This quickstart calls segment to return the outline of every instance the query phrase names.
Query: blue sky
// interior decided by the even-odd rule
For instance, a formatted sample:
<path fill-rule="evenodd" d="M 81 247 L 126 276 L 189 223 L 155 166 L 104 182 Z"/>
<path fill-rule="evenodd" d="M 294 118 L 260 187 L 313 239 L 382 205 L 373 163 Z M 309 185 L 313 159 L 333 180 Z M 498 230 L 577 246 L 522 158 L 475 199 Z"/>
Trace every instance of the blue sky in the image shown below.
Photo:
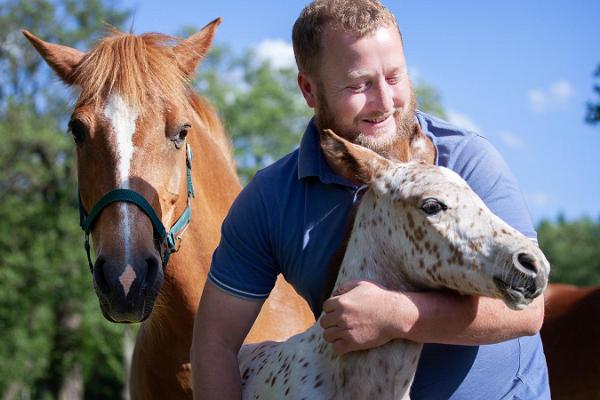
<path fill-rule="evenodd" d="M 561 211 L 570 219 L 586 215 L 596 219 L 600 217 L 600 165 L 595 147 L 600 138 L 600 128 L 584 124 L 585 101 L 597 99 L 592 91 L 593 73 L 600 62 L 600 0 L 523 1 L 507 0 L 501 2 L 471 1 L 383 0 L 396 15 L 404 37 L 406 55 L 413 81 L 433 85 L 440 93 L 451 122 L 478 130 L 492 141 L 507 161 L 526 196 L 534 222 L 546 218 L 554 219 Z M 225 18 L 215 40 L 239 51 L 253 47 L 281 62 L 289 62 L 291 27 L 306 1 L 289 0 L 269 1 L 185 1 L 127 0 L 122 4 L 135 10 L 134 32 L 154 31 L 175 34 L 184 26 L 202 26 L 218 16 Z"/>

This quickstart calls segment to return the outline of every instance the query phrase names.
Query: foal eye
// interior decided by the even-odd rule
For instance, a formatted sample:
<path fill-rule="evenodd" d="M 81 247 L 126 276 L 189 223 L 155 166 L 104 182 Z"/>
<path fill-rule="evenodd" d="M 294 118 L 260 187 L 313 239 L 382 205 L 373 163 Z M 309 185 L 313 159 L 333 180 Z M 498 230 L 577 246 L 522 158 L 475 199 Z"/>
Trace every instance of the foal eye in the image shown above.
<path fill-rule="evenodd" d="M 78 144 L 82 143 L 87 132 L 87 128 L 85 124 L 81 120 L 77 119 L 74 119 L 69 122 L 68 126 L 68 130 L 73 137 L 74 141 Z"/>
<path fill-rule="evenodd" d="M 424 200 L 421 206 L 421 209 L 428 215 L 434 215 L 439 213 L 439 212 L 447 210 L 447 206 L 445 204 L 438 200 L 434 198 L 429 198 Z"/>

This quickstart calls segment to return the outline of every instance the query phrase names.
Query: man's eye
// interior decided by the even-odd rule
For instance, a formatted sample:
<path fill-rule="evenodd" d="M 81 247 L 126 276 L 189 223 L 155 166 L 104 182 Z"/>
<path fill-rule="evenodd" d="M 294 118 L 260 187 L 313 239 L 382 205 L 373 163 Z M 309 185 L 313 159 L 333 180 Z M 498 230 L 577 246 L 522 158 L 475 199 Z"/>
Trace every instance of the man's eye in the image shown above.
<path fill-rule="evenodd" d="M 445 204 L 438 200 L 434 198 L 429 198 L 424 200 L 421 206 L 421 209 L 428 215 L 434 215 L 439 213 L 439 212 L 447 210 L 448 207 Z"/>
<path fill-rule="evenodd" d="M 386 79 L 389 85 L 394 85 L 398 84 L 401 80 L 401 76 L 400 75 L 396 75 L 391 77 L 390 77 Z"/>
<path fill-rule="evenodd" d="M 348 86 L 348 90 L 349 89 L 353 92 L 359 93 L 364 91 L 367 89 L 368 85 L 365 83 L 359 83 L 361 84 L 356 84 Z"/>

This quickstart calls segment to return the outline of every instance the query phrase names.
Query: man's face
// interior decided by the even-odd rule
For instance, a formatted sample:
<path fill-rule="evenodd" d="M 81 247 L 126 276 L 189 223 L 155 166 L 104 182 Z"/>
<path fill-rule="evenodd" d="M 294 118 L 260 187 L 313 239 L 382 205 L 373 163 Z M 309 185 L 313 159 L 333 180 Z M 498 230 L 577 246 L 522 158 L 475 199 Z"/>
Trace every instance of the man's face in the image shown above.
<path fill-rule="evenodd" d="M 414 123 L 415 97 L 409 79 L 400 36 L 395 27 L 381 27 L 373 33 L 361 38 L 345 32 L 325 31 L 318 71 L 313 81 L 315 117 L 317 126 L 322 129 L 329 128 L 349 140 L 382 153 L 386 153 L 397 137 L 410 129 Z"/>

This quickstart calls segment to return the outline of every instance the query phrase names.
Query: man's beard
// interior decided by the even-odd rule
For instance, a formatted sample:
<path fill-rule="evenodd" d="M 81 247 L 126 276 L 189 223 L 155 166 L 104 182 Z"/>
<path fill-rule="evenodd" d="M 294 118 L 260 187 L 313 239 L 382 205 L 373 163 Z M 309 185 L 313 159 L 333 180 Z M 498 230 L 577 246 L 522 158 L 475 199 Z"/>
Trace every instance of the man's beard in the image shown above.
<path fill-rule="evenodd" d="M 338 135 L 347 139 L 354 143 L 368 148 L 385 157 L 392 153 L 395 143 L 403 137 L 410 137 L 415 123 L 416 99 L 416 95 L 411 85 L 411 93 L 409 101 L 403 109 L 396 109 L 393 114 L 396 124 L 396 134 L 388 137 L 384 140 L 380 137 L 369 135 L 362 132 L 344 127 L 337 123 L 337 119 L 330 109 L 327 101 L 324 96 L 323 85 L 319 85 L 318 92 L 318 102 L 319 106 L 315 113 L 315 120 L 316 124 L 319 129 L 330 129 Z M 369 117 L 379 117 L 374 115 Z"/>

